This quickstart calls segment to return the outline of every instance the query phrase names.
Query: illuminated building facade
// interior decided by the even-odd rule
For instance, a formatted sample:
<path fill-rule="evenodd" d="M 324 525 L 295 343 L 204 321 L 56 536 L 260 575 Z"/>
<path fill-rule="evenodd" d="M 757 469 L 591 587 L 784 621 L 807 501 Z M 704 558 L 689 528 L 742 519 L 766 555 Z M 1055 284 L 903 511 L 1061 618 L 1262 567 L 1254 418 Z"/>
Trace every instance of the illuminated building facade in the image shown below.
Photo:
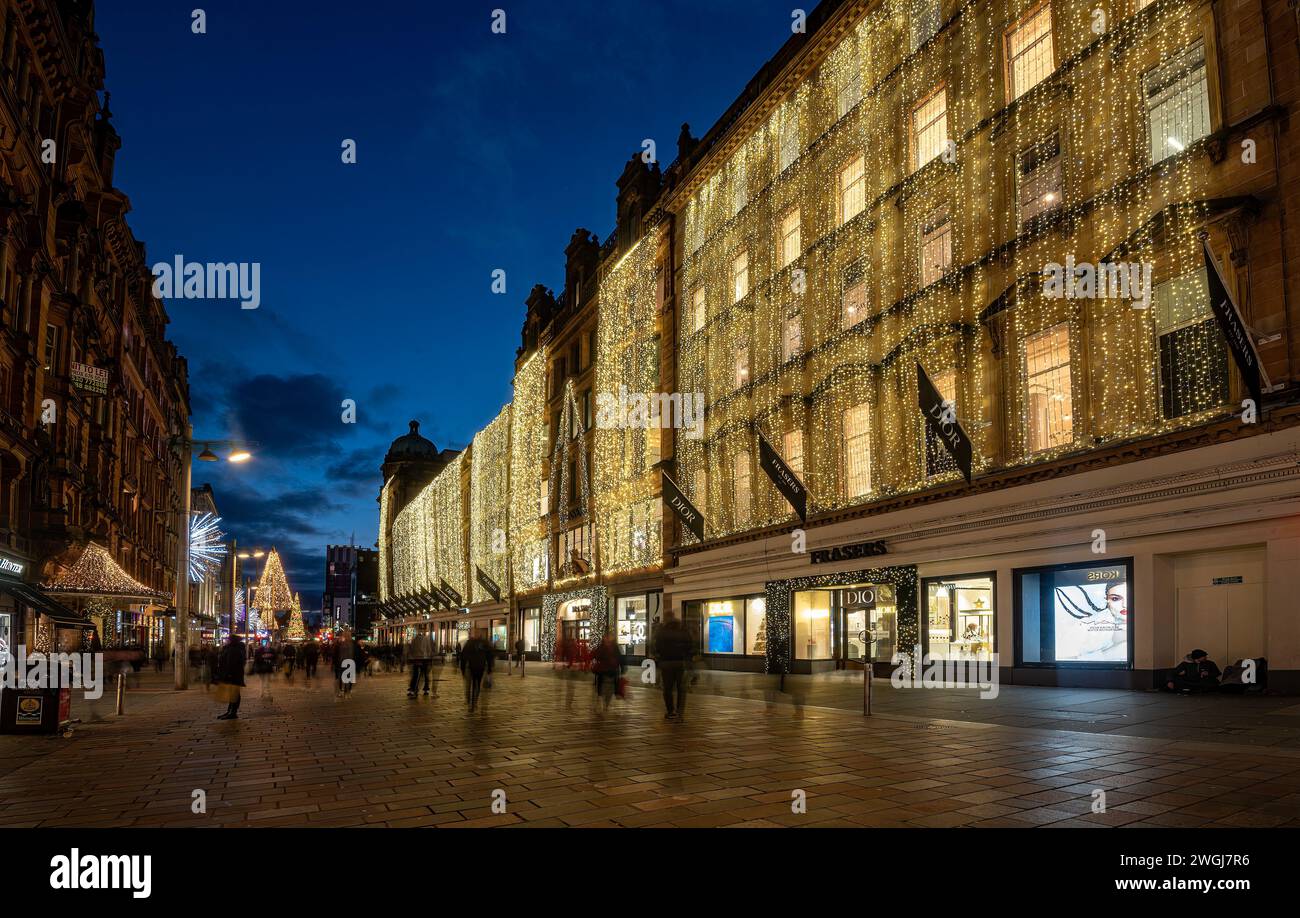
<path fill-rule="evenodd" d="M 708 665 L 742 670 L 812 672 L 914 653 L 997 663 L 1004 682 L 1149 687 L 1195 645 L 1222 662 L 1268 656 L 1273 687 L 1300 687 L 1300 628 L 1289 599 L 1300 586 L 1300 417 L 1294 370 L 1300 243 L 1284 214 L 1300 205 L 1300 170 L 1285 114 L 1300 98 L 1295 15 L 1244 5 L 1228 24 L 1203 0 L 826 0 L 699 141 L 684 127 L 676 161 L 662 174 L 633 159 L 620 182 L 619 227 L 593 259 L 595 240 L 581 230 L 570 245 L 566 289 L 558 299 L 539 286 L 530 295 L 509 426 L 530 444 L 511 443 L 508 527 L 515 629 L 546 657 L 568 629 L 583 637 L 620 624 L 620 581 L 688 620 Z M 703 430 L 600 424 L 599 401 L 622 391 L 704 396 Z M 1267 380 L 1254 405 L 1211 301 L 1217 279 L 1235 302 Z M 808 489 L 808 518 L 801 521 L 763 469 L 764 439 Z M 705 519 L 702 540 L 662 513 L 658 471 L 669 473 Z M 917 401 L 921 368 L 944 403 L 945 426 L 928 427 Z M 939 433 L 957 422 L 970 440 L 970 468 L 961 468 Z"/>

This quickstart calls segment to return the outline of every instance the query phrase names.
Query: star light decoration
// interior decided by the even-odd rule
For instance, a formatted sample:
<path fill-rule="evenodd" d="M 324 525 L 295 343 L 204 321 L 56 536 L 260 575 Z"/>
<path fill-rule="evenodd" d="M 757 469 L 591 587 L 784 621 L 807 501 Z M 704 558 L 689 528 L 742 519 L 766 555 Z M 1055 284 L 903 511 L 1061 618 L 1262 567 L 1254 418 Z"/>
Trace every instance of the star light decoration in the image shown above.
<path fill-rule="evenodd" d="M 974 443 L 976 475 L 1006 442 L 1005 465 L 1039 463 L 1105 441 L 1157 434 L 1223 414 L 1223 344 L 1212 326 L 1182 343 L 1180 393 L 1200 410 L 1167 419 L 1162 411 L 1160 346 L 1168 317 L 1208 319 L 1205 298 L 1188 282 L 1172 306 L 1137 309 L 1123 300 L 1044 298 L 1040 273 L 1050 263 L 1122 260 L 1155 264 L 1155 282 L 1192 277 L 1201 268 L 1195 235 L 1212 194 L 1207 136 L 1155 164 L 1147 99 L 1162 72 L 1205 40 L 1203 21 L 1177 0 L 1111 7 L 1106 29 L 1093 31 L 1095 0 L 1011 0 L 938 6 L 929 0 L 884 0 L 851 26 L 815 71 L 721 144 L 679 212 L 678 389 L 708 391 L 708 437 L 699 441 L 677 437 L 678 481 L 705 514 L 710 537 L 793 519 L 793 511 L 756 466 L 758 430 L 780 449 L 786 434 L 802 439 L 803 477 L 817 510 L 858 504 L 958 479 L 957 471 L 927 474 L 923 420 L 915 404 L 917 361 L 935 377 L 952 370 L 952 397 Z M 1064 436 L 1042 448 L 1030 449 L 1031 401 L 1026 339 L 1056 327 L 1068 330 Z M 1011 99 L 1004 62 L 1007 30 L 1045 8 L 1051 24 L 1039 81 Z M 846 494 L 845 412 L 867 405 L 870 483 L 867 494 Z M 1032 201 L 1043 213 L 1021 220 L 1026 170 L 1036 154 L 1060 170 L 1059 186 Z M 915 128 L 937 112 L 931 134 Z M 1042 150 L 1059 150 L 1055 166 Z M 935 141 L 920 155 L 922 136 Z"/>
<path fill-rule="evenodd" d="M 190 536 L 188 560 L 190 582 L 201 583 L 220 566 L 228 551 L 227 547 L 223 542 L 225 534 L 220 529 L 221 518 L 209 512 L 191 515 L 190 526 Z"/>

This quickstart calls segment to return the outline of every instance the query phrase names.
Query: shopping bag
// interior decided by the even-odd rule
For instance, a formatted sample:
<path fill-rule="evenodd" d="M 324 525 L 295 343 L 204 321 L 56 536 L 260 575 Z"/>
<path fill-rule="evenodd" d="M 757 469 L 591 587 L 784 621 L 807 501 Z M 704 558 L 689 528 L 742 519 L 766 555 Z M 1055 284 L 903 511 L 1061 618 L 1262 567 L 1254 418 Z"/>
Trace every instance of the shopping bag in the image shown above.
<path fill-rule="evenodd" d="M 616 693 L 619 698 L 626 698 L 627 692 L 628 681 L 626 677 L 619 677 L 617 684 Z"/>
<path fill-rule="evenodd" d="M 239 697 L 239 686 L 223 683 L 218 683 L 215 687 L 215 697 L 218 702 L 228 704 L 234 703 Z"/>

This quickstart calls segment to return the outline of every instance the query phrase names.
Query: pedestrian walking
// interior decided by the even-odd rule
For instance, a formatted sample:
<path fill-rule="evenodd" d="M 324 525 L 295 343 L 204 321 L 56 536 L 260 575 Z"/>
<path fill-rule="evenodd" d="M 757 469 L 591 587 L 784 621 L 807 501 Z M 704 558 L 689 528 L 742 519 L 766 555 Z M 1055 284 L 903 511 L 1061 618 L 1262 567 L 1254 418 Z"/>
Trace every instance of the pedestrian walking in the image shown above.
<path fill-rule="evenodd" d="M 408 698 L 416 698 L 420 685 L 423 678 L 423 695 L 428 696 L 430 692 L 430 671 L 432 663 L 433 651 L 432 641 L 426 632 L 417 631 L 404 650 L 405 661 L 410 665 L 411 673 L 407 694 Z"/>
<path fill-rule="evenodd" d="M 265 701 L 273 700 L 271 688 L 271 678 L 274 668 L 274 659 L 269 648 L 258 645 L 254 652 L 254 673 L 259 677 L 260 691 L 260 698 Z"/>
<path fill-rule="evenodd" d="M 244 685 L 244 673 L 246 654 L 246 647 L 238 635 L 232 633 L 227 643 L 217 657 L 216 673 L 217 687 L 217 700 L 227 702 L 227 710 L 217 719 L 236 719 L 241 699 L 241 690 Z"/>
<path fill-rule="evenodd" d="M 315 676 L 320 650 L 319 644 L 315 641 L 311 641 L 305 648 L 305 676 L 309 680 Z"/>
<path fill-rule="evenodd" d="M 626 667 L 624 659 L 612 633 L 607 631 L 592 655 L 591 669 L 594 675 L 596 709 L 601 712 L 607 711 Z"/>
<path fill-rule="evenodd" d="M 358 677 L 357 647 L 352 635 L 350 628 L 345 628 L 335 643 L 333 658 L 333 666 L 336 683 L 336 697 L 350 698 L 352 688 Z"/>
<path fill-rule="evenodd" d="M 459 663 L 460 671 L 465 680 L 466 702 L 471 713 L 476 710 L 481 688 L 485 675 L 490 669 L 490 659 L 492 651 L 486 640 L 478 632 L 474 632 L 469 639 L 459 649 Z"/>
<path fill-rule="evenodd" d="M 683 723 L 687 689 L 686 678 L 687 664 L 693 655 L 691 635 L 685 625 L 670 611 L 655 633 L 653 654 L 656 662 L 657 675 L 661 683 L 666 712 L 665 719 Z"/>

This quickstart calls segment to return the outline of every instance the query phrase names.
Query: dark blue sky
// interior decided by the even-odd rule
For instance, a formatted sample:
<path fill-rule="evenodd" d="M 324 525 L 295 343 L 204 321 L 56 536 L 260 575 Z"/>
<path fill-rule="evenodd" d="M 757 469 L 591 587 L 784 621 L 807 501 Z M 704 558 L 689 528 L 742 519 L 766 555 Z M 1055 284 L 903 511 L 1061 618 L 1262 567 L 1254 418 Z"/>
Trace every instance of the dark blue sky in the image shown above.
<path fill-rule="evenodd" d="M 242 311 L 236 301 L 168 301 L 171 336 L 188 360 L 196 437 L 242 436 L 260 443 L 255 461 L 240 466 L 194 463 L 195 485 L 211 481 L 227 530 L 246 544 L 276 544 L 286 556 L 291 583 L 310 607 L 318 604 L 327 542 L 375 543 L 380 465 L 387 445 L 414 417 L 439 447 L 463 447 L 508 399 L 525 295 L 534 283 L 563 287 L 563 249 L 577 225 L 605 237 L 614 222 L 615 179 L 645 137 L 655 139 L 664 166 L 673 160 L 682 121 L 700 137 L 790 34 L 790 3 L 771 0 L 611 0 L 585 3 L 548 0 L 430 3 L 409 0 L 322 0 L 308 4 L 269 0 L 99 0 L 96 25 L 105 54 L 113 120 L 123 138 L 114 182 L 132 199 L 131 225 L 153 263 L 164 260 L 261 262 L 262 306 Z M 192 35 L 190 12 L 199 5 L 207 12 L 207 35 Z M 507 270 L 507 295 L 490 293 L 491 271 Z M 358 141 L 357 165 L 340 162 L 344 138 Z M 507 11 L 506 35 L 489 31 L 494 7 Z M 340 402 L 355 399 L 359 423 L 344 425 Z"/>

